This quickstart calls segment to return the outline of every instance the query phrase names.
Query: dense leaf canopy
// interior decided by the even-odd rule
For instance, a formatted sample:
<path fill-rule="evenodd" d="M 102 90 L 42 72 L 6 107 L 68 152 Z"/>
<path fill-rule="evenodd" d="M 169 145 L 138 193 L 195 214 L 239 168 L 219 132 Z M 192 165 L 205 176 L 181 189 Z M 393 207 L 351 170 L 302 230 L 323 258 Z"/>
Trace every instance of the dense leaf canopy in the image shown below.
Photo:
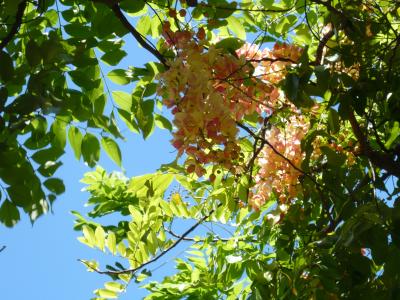
<path fill-rule="evenodd" d="M 169 130 L 178 158 L 155 173 L 132 178 L 97 167 L 83 178 L 92 208 L 87 218 L 76 212 L 76 229 L 82 231 L 80 242 L 116 257 L 116 265 L 103 267 L 99 262 L 82 260 L 89 270 L 110 278 L 104 287 L 95 291 L 97 299 L 115 298 L 131 284 L 144 282 L 149 294 L 146 299 L 359 299 L 400 299 L 400 63 L 400 2 L 381 0 L 245 0 L 236 2 L 223 0 L 55 0 L 5 0 L 0 3 L 0 221 L 9 228 L 17 223 L 23 210 L 33 221 L 48 210 L 52 203 L 65 189 L 62 179 L 55 176 L 68 140 L 77 158 L 95 168 L 102 148 L 117 165 L 121 165 L 121 125 L 147 138 L 156 126 Z M 175 261 L 176 272 L 161 282 L 151 282 L 151 265 L 183 243 L 191 243 L 191 249 Z M 125 39 L 133 39 L 155 58 L 139 67 L 123 48 Z M 134 84 L 132 93 L 108 89 L 108 81 L 120 85 Z M 121 221 L 109 225 L 101 217 L 116 214 Z M 125 56 L 133 66 L 122 67 L 120 63 Z M 114 68 L 107 74 L 102 70 L 105 64 Z M 198 231 L 202 224 L 210 229 Z"/>

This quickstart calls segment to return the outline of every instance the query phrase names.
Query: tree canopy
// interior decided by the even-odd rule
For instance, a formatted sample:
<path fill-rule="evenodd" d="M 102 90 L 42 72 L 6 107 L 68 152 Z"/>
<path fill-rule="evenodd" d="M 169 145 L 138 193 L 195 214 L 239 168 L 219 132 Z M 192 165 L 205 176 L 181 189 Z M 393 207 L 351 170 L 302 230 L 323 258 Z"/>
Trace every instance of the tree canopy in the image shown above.
<path fill-rule="evenodd" d="M 357 299 L 367 297 L 375 299 L 400 299 L 400 99 L 400 2 L 381 0 L 245 0 L 241 1 L 211 0 L 37 0 L 6 1 L 0 3 L 0 222 L 12 228 L 25 212 L 33 222 L 47 211 L 57 196 L 66 190 L 62 180 L 56 176 L 68 140 L 76 157 L 95 169 L 82 178 L 90 195 L 88 203 L 93 208 L 87 217 L 75 211 L 76 229 L 82 231 L 80 242 L 115 257 L 115 265 L 81 259 L 87 269 L 110 279 L 95 292 L 97 300 L 117 298 L 130 284 L 143 283 L 149 294 L 145 299 Z M 97 165 L 101 147 L 119 167 L 123 158 L 118 145 L 122 138 L 122 126 L 146 138 L 152 134 L 155 126 L 168 130 L 177 155 L 175 161 L 161 166 L 157 172 L 131 178 L 116 172 L 109 173 Z M 176 260 L 174 273 L 159 282 L 151 281 L 150 265 L 182 243 L 190 243 L 192 248 Z M 155 59 L 141 66 L 123 48 L 126 39 L 133 39 Z M 108 82 L 133 86 L 132 92 L 108 89 Z M 120 222 L 110 224 L 104 217 L 113 214 Z M 127 57 L 131 66 L 122 68 L 120 61 Z M 107 74 L 102 70 L 105 64 L 114 68 Z M 202 225 L 209 225 L 207 232 L 197 230 Z"/>

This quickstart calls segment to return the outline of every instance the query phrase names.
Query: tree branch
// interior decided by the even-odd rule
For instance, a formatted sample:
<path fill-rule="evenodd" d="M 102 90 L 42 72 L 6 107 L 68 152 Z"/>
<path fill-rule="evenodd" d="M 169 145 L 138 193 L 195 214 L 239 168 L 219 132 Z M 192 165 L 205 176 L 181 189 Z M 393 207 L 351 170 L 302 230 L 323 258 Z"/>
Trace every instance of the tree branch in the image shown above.
<path fill-rule="evenodd" d="M 182 241 L 186 239 L 188 235 L 192 232 L 215 212 L 215 209 L 212 209 L 208 214 L 204 216 L 199 220 L 192 226 L 181 235 L 171 246 L 166 249 L 162 251 L 156 256 L 146 262 L 142 263 L 140 266 L 133 268 L 124 270 L 116 271 L 102 271 L 95 268 L 89 265 L 85 262 L 81 260 L 78 260 L 82 262 L 88 267 L 94 271 L 100 274 L 104 274 L 112 276 L 113 275 L 126 274 L 130 273 L 134 273 L 146 266 L 156 261 L 162 257 L 174 248 Z M 219 207 L 221 204 L 217 206 Z"/>
<path fill-rule="evenodd" d="M 275 58 L 271 58 L 263 57 L 265 58 L 257 59 L 251 59 L 246 61 L 251 62 L 261 62 L 265 61 L 273 63 L 276 62 L 289 62 L 294 64 L 298 63 L 297 62 L 289 58 L 281 57 Z"/>
<path fill-rule="evenodd" d="M 110 7 L 114 13 L 116 17 L 120 20 L 122 24 L 134 37 L 141 46 L 155 56 L 163 65 L 167 67 L 167 65 L 165 57 L 155 48 L 150 45 L 135 28 L 129 21 L 125 16 L 121 10 L 116 0 L 92 0 L 93 2 L 102 3 Z"/>
<path fill-rule="evenodd" d="M 177 234 L 170 229 L 164 227 L 164 230 L 174 237 L 177 238 L 181 238 L 185 241 L 198 242 L 205 242 L 206 239 L 205 238 L 201 238 L 183 237 L 183 239 L 182 236 Z M 219 242 L 217 241 L 227 242 L 233 239 L 231 238 L 223 238 L 217 237 L 219 238 L 215 238 L 210 242 Z M 254 239 L 253 242 L 256 242 Z"/>
<path fill-rule="evenodd" d="M 17 34 L 20 27 L 22 23 L 22 19 L 24 14 L 24 12 L 27 6 L 27 1 L 25 0 L 18 4 L 17 12 L 15 17 L 15 21 L 6 37 L 1 41 L 0 46 L 0 50 L 3 50 L 14 37 Z"/>
<path fill-rule="evenodd" d="M 273 13 L 283 13 L 288 12 L 296 8 L 296 9 L 300 8 L 295 6 L 298 2 L 297 0 L 295 4 L 295 5 L 289 8 L 283 9 L 275 8 L 277 9 L 251 9 L 236 7 L 217 6 L 204 3 L 200 4 L 204 7 L 207 7 L 221 10 L 234 11 L 254 12 Z"/>
<path fill-rule="evenodd" d="M 394 157 L 390 155 L 377 152 L 372 149 L 369 143 L 367 138 L 360 127 L 355 117 L 353 110 L 350 110 L 349 115 L 349 121 L 351 125 L 352 130 L 360 145 L 360 154 L 364 155 L 371 160 L 372 163 L 376 166 L 387 171 L 389 173 L 399 178 L 400 178 L 400 163 L 394 159 Z"/>
<path fill-rule="evenodd" d="M 156 49 L 150 46 L 143 38 L 139 32 L 135 29 L 122 12 L 118 4 L 114 4 L 111 8 L 116 16 L 119 18 L 121 22 L 125 27 L 134 37 L 139 43 L 142 47 L 149 51 L 152 54 L 165 66 L 167 66 L 165 57 Z"/>
<path fill-rule="evenodd" d="M 323 51 L 328 41 L 333 37 L 334 33 L 334 29 L 332 24 L 329 24 L 330 27 L 328 31 L 322 38 L 319 43 L 317 48 L 315 61 L 312 64 L 317 66 L 321 64 L 323 56 Z"/>
<path fill-rule="evenodd" d="M 261 137 L 257 135 L 247 127 L 241 123 L 237 121 L 237 125 L 251 135 L 255 140 L 259 140 L 270 147 L 273 151 L 275 153 L 286 161 L 296 170 L 302 174 L 307 176 L 311 176 L 299 168 L 289 159 L 277 150 L 276 149 L 270 142 L 263 137 Z M 311 177 L 313 181 L 315 180 Z"/>

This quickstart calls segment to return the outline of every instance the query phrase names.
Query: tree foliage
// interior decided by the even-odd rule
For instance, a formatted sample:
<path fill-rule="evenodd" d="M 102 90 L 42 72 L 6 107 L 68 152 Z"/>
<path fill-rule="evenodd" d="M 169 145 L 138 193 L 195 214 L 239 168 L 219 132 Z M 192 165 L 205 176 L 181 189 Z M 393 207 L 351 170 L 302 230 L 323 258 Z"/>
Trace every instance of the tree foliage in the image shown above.
<path fill-rule="evenodd" d="M 382 0 L 283 0 L 232 1 L 102 0 L 83 1 L 71 0 L 29 2 L 22 0 L 2 2 L 0 54 L 0 136 L 2 196 L 0 219 L 8 227 L 18 222 L 20 207 L 35 220 L 64 189 L 62 181 L 54 176 L 68 139 L 77 158 L 94 168 L 102 147 L 117 164 L 121 165 L 121 154 L 116 139 L 122 137 L 117 124 L 123 123 L 132 131 L 149 137 L 155 125 L 172 131 L 172 144 L 177 150 L 177 160 L 161 167 L 156 173 L 129 178 L 97 168 L 83 178 L 92 208 L 88 219 L 76 212 L 76 229 L 83 231 L 80 242 L 116 257 L 116 265 L 103 267 L 98 262 L 82 260 L 89 270 L 109 276 L 111 280 L 95 292 L 97 299 L 114 299 L 130 284 L 143 282 L 151 299 L 356 299 L 368 296 L 377 299 L 397 299 L 400 294 L 400 214 L 398 201 L 400 188 L 400 92 L 399 37 L 400 3 Z M 190 243 L 191 249 L 175 261 L 176 272 L 159 282 L 150 281 L 154 264 L 183 243 Z M 130 34 L 156 61 L 124 69 L 118 64 L 127 54 L 121 47 Z M 135 84 L 133 92 L 108 91 L 107 80 L 120 85 Z M 110 224 L 101 217 L 117 214 L 122 221 Z M 164 117 L 157 110 L 162 104 L 172 113 Z M 105 76 L 102 63 L 116 67 Z M 210 230 L 197 230 L 203 225 Z"/>

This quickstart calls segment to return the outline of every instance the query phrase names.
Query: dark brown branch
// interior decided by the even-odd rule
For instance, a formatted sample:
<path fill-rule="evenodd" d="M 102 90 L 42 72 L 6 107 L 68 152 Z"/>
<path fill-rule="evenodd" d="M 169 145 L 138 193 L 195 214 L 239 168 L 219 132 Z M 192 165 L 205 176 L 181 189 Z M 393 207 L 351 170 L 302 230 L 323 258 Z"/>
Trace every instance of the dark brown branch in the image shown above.
<path fill-rule="evenodd" d="M 333 25 L 332 24 L 328 24 L 330 27 L 329 31 L 323 36 L 318 45 L 316 53 L 316 58 L 314 62 L 312 64 L 317 66 L 321 64 L 322 62 L 323 52 L 326 45 L 329 40 L 333 37 L 334 33 Z"/>
<path fill-rule="evenodd" d="M 276 149 L 270 142 L 263 137 L 261 137 L 257 135 L 247 127 L 241 123 L 237 121 L 237 125 L 251 135 L 254 139 L 259 140 L 263 142 L 271 148 L 275 154 L 282 158 L 286 161 L 296 170 L 302 174 L 307 176 L 311 176 L 299 168 L 289 159 L 277 150 Z M 315 180 L 311 177 L 313 181 Z"/>
<path fill-rule="evenodd" d="M 95 268 L 94 268 L 86 263 L 84 261 L 80 260 L 79 261 L 83 262 L 85 265 L 94 271 L 100 274 L 113 275 L 125 274 L 132 273 L 132 274 L 136 272 L 146 266 L 156 261 L 162 257 L 174 248 L 182 241 L 192 232 L 215 212 L 215 209 L 212 209 L 208 214 L 204 216 L 199 220 L 192 226 L 181 235 L 171 246 L 166 249 L 162 251 L 156 256 L 146 262 L 142 263 L 140 266 L 133 268 L 124 270 L 116 271 L 102 271 Z"/>
<path fill-rule="evenodd" d="M 337 222 L 333 217 L 330 211 L 330 207 L 329 203 L 324 196 L 324 194 L 320 187 L 318 185 L 316 188 L 320 197 L 323 209 L 323 211 L 326 215 L 329 221 L 327 226 L 321 231 L 325 233 L 333 232 L 337 224 Z"/>
<path fill-rule="evenodd" d="M 297 3 L 299 1 L 296 1 L 296 4 L 293 6 L 289 8 L 285 9 L 278 9 L 280 8 L 274 9 L 251 9 L 236 7 L 216 6 L 204 3 L 201 4 L 202 6 L 216 9 L 220 10 L 235 11 L 254 12 L 274 13 L 283 13 L 288 12 L 292 10 L 298 8 L 295 6 Z"/>
<path fill-rule="evenodd" d="M 364 155 L 371 160 L 372 163 L 376 166 L 387 171 L 390 174 L 400 178 L 400 163 L 394 159 L 394 156 L 377 152 L 372 149 L 368 141 L 367 137 L 362 130 L 355 117 L 354 112 L 350 109 L 349 115 L 349 119 L 353 132 L 359 143 L 360 147 L 360 154 Z"/>
<path fill-rule="evenodd" d="M 135 29 L 122 12 L 118 4 L 114 4 L 111 8 L 116 16 L 120 19 L 121 22 L 124 26 L 134 37 L 143 48 L 147 50 L 152 54 L 165 66 L 167 66 L 165 57 L 156 49 L 150 46 L 143 38 L 139 32 Z"/>
<path fill-rule="evenodd" d="M 0 50 L 3 50 L 14 37 L 18 32 L 19 29 L 22 23 L 22 19 L 24 14 L 24 12 L 27 6 L 27 1 L 23 1 L 18 5 L 17 12 L 15 17 L 15 21 L 6 37 L 1 41 L 0 46 Z"/>
<path fill-rule="evenodd" d="M 115 15 L 121 22 L 124 27 L 130 32 L 141 46 L 155 56 L 163 65 L 167 67 L 166 60 L 164 56 L 154 47 L 151 46 L 142 36 L 129 21 L 125 16 L 121 10 L 117 2 L 118 1 L 110 0 L 93 0 L 91 1 L 105 4 L 111 8 Z"/>
<path fill-rule="evenodd" d="M 390 150 L 387 149 L 383 143 L 379 135 L 377 126 L 373 119 L 369 118 L 368 117 L 368 121 L 372 126 L 373 131 L 375 138 L 375 140 L 383 152 L 390 153 Z"/>
<path fill-rule="evenodd" d="M 189 237 L 184 237 L 183 239 L 184 241 L 199 242 L 204 242 L 207 240 L 204 238 L 199 238 L 201 239 Z M 214 243 L 219 241 L 226 242 L 227 242 L 234 239 L 235 238 L 214 238 L 214 239 L 210 241 Z M 166 228 L 164 228 L 166 232 L 167 232 L 176 238 L 181 238 L 182 236 L 177 234 L 171 230 Z M 245 241 L 250 241 L 245 238 L 241 238 L 240 240 Z M 256 240 L 252 240 L 249 242 L 257 242 Z"/>
<path fill-rule="evenodd" d="M 282 57 L 274 58 L 268 58 L 264 57 L 266 58 L 256 59 L 251 59 L 247 61 L 252 62 L 261 62 L 265 61 L 273 63 L 276 62 L 289 62 L 294 64 L 298 63 L 297 62 L 289 58 Z"/>
<path fill-rule="evenodd" d="M 204 238 L 201 238 L 183 237 L 182 236 L 177 234 L 170 229 L 164 227 L 164 230 L 174 237 L 180 239 L 178 238 L 182 238 L 183 241 L 199 242 L 203 242 L 207 239 Z M 226 242 L 230 240 L 229 238 L 215 238 L 210 242 L 216 242 L 221 241 Z"/>
<path fill-rule="evenodd" d="M 259 141 L 259 139 L 254 139 L 253 150 L 253 154 L 249 162 L 247 167 L 247 171 L 249 174 L 249 181 L 246 193 L 247 195 L 247 202 L 249 199 L 250 190 L 253 180 L 253 174 L 252 176 L 255 161 L 258 157 L 265 145 L 265 141 L 261 139 L 261 142 L 259 146 L 257 146 Z M 260 135 L 264 137 L 267 129 L 269 118 L 270 117 L 266 117 L 264 120 L 263 126 L 260 132 Z"/>
<path fill-rule="evenodd" d="M 189 237 L 182 237 L 182 236 L 175 233 L 171 230 L 167 228 L 164 227 L 164 230 L 171 235 L 176 238 L 182 238 L 182 241 L 199 242 L 199 240 L 195 238 Z"/>

